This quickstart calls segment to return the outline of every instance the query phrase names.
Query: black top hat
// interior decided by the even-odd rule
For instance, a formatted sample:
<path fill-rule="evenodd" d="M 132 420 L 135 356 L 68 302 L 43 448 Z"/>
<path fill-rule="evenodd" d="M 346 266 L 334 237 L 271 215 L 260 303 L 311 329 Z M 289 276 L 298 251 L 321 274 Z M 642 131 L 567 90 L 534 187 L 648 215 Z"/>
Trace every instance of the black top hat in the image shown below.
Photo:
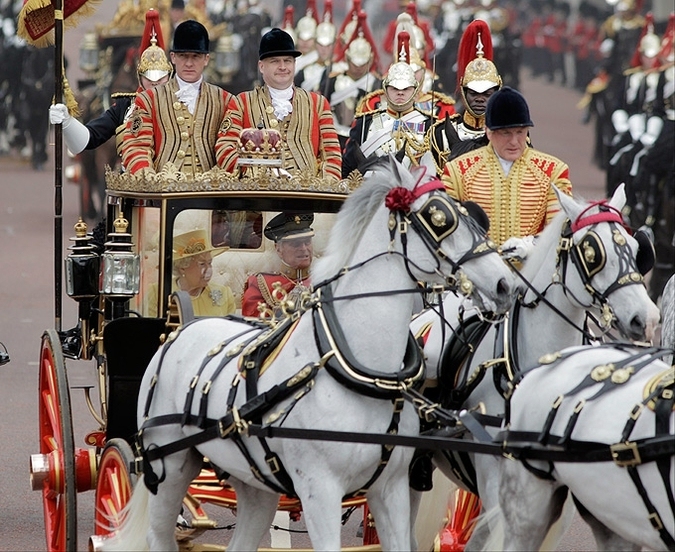
<path fill-rule="evenodd" d="M 314 219 L 314 215 L 310 213 L 282 212 L 274 217 L 265 227 L 264 232 L 265 236 L 276 243 L 277 242 L 288 239 L 294 239 L 314 236 L 314 231 L 310 226 Z"/>
<path fill-rule="evenodd" d="M 493 130 L 504 128 L 519 127 L 530 127 L 535 125 L 531 120 L 528 105 L 522 94 L 512 88 L 505 86 L 491 95 L 487 103 L 485 124 L 488 129 Z"/>
<path fill-rule="evenodd" d="M 173 42 L 171 51 L 175 52 L 192 53 L 200 53 L 204 54 L 209 53 L 209 38 L 207 29 L 200 23 L 194 20 L 188 20 L 179 24 L 174 31 Z"/>
<path fill-rule="evenodd" d="M 283 30 L 278 28 L 273 28 L 262 36 L 259 49 L 259 60 L 275 56 L 289 56 L 298 57 L 303 53 L 295 49 L 295 45 L 293 39 L 290 34 Z"/>

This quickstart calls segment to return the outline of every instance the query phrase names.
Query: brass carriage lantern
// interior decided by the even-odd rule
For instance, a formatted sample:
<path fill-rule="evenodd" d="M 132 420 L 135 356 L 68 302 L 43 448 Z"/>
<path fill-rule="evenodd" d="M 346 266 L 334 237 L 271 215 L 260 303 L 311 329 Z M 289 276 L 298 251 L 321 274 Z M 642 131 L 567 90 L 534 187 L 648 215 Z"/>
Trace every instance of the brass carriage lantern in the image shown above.
<path fill-rule="evenodd" d="M 224 82 L 229 82 L 232 78 L 240 69 L 241 64 L 240 55 L 240 51 L 243 45 L 243 38 L 238 34 L 232 33 L 228 29 L 218 40 L 215 53 L 215 63 L 217 72 L 220 74 Z"/>
<path fill-rule="evenodd" d="M 140 256 L 132 252 L 131 234 L 127 233 L 129 223 L 120 213 L 113 223 L 114 231 L 108 234 L 110 240 L 105 243 L 105 250 L 101 257 L 99 284 L 99 293 L 117 305 L 122 305 L 126 300 L 130 299 L 139 292 L 140 276 Z"/>
<path fill-rule="evenodd" d="M 99 61 L 99 53 L 98 40 L 96 34 L 91 32 L 85 34 L 80 44 L 79 53 L 79 66 L 85 73 L 93 73 L 98 69 Z"/>

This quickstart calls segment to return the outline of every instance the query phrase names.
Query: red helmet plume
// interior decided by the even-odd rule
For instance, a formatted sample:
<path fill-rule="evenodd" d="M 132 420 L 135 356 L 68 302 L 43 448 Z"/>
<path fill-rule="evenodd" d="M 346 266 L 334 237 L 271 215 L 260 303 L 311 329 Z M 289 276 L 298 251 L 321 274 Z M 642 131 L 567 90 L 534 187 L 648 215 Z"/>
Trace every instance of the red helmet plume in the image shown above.
<path fill-rule="evenodd" d="M 489 26 L 484 20 L 473 20 L 467 27 L 461 37 L 458 49 L 457 64 L 457 86 L 459 87 L 465 72 L 467 66 L 470 62 L 478 57 L 482 57 L 493 62 L 493 50 L 492 39 Z"/>
<path fill-rule="evenodd" d="M 151 44 L 153 36 L 156 38 L 156 45 L 163 50 L 165 50 L 165 46 L 158 11 L 152 8 L 146 12 L 145 26 L 142 37 L 139 52 L 141 53 L 147 49 Z"/>

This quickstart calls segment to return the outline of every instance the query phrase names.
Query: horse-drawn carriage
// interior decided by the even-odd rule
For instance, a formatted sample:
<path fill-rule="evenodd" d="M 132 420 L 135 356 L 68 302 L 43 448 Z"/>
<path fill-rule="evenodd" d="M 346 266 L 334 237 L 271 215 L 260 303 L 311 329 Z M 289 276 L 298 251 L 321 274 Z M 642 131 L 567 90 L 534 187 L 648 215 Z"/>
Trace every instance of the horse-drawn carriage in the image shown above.
<path fill-rule="evenodd" d="M 238 179 L 215 168 L 193 182 L 169 166 L 146 178 L 108 171 L 107 222 L 102 236 L 78 222 L 66 268 L 66 292 L 78 302 L 78 324 L 70 331 L 48 330 L 43 334 L 39 373 L 40 453 L 31 457 L 32 488 L 42 491 L 48 550 L 76 549 L 77 493 L 95 489 L 96 526 L 92 544 L 96 549 L 131 549 L 145 540 L 145 532 L 129 530 L 128 521 L 148 522 L 151 547 L 163 550 L 173 547 L 180 504 L 191 524 L 178 537 L 215 527 L 200 505 L 204 502 L 237 508 L 237 527 L 230 543 L 234 548 L 255 549 L 278 507 L 303 514 L 315 548 L 335 549 L 340 546 L 340 507 L 368 504 L 377 523 L 378 537 L 367 514 L 364 523 L 364 545 L 382 542 L 382 549 L 407 549 L 415 543 L 410 531 L 408 473 L 413 447 L 474 453 L 499 459 L 505 452 L 527 458 L 529 443 L 476 443 L 460 439 L 469 428 L 479 442 L 485 438 L 470 410 L 458 410 L 476 396 L 485 372 L 500 364 L 506 369 L 485 380 L 485 403 L 504 401 L 496 390 L 516 376 L 508 362 L 481 361 L 475 372 L 450 371 L 449 363 L 459 362 L 469 369 L 499 340 L 509 349 L 519 343 L 521 329 L 512 344 L 500 336 L 475 348 L 464 327 L 448 348 L 445 338 L 425 350 L 426 357 L 445 361 L 426 370 L 410 327 L 414 294 L 449 291 L 463 303 L 468 297 L 484 312 L 503 313 L 514 296 L 512 274 L 465 208 L 450 200 L 439 182 L 405 170 L 392 159 L 390 167 L 376 166 L 368 180 L 325 181 L 308 175 L 279 176 L 274 158 L 242 149 L 250 157 L 246 175 Z M 542 239 L 546 242 L 527 276 L 532 297 L 523 296 L 519 308 L 531 309 L 540 303 L 563 318 L 554 338 L 565 324 L 577 331 L 580 313 L 592 310 L 636 340 L 644 336 L 653 314 L 638 272 L 638 243 L 621 227 L 619 198 L 608 204 L 582 205 L 561 197 L 564 212 Z M 214 259 L 214 280 L 240 294 L 247 275 L 270 269 L 275 254 L 260 232 L 278 210 L 314 214 L 318 260 L 312 274 L 312 289 L 291 299 L 280 292 L 281 311 L 262 321 L 233 316 L 195 317 L 189 297 L 174 290 L 177 236 L 200 229 L 208 243 L 225 251 Z M 84 438 L 88 448 L 74 446 L 66 358 L 94 359 L 98 398 L 83 390 L 98 427 Z M 440 392 L 455 392 L 451 400 L 439 394 L 433 403 L 414 390 L 425 379 L 437 379 Z M 492 467 L 473 458 L 482 499 L 497 501 L 483 481 Z M 440 318 L 443 338 L 455 317 L 448 306 Z M 419 416 L 434 426 L 431 436 L 419 436 Z M 481 318 L 492 328 L 501 317 Z M 461 362 L 447 351 L 465 351 Z M 668 392 L 668 382 L 656 386 Z"/>

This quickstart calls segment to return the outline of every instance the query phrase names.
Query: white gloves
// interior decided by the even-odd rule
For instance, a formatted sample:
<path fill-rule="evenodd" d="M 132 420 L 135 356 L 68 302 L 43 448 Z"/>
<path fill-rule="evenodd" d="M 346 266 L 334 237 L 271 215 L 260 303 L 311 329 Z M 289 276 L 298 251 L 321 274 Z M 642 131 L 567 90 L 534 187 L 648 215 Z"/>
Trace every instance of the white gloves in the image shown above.
<path fill-rule="evenodd" d="M 78 154 L 86 148 L 90 138 L 90 133 L 86 126 L 70 115 L 66 106 L 62 103 L 58 103 L 50 106 L 49 113 L 50 124 L 62 124 L 64 140 L 68 149 L 74 154 Z"/>
<path fill-rule="evenodd" d="M 504 242 L 501 247 L 502 256 L 507 259 L 514 258 L 519 258 L 522 260 L 526 259 L 531 252 L 534 246 L 534 236 L 530 235 L 521 238 L 517 237 L 511 237 Z"/>
<path fill-rule="evenodd" d="M 642 145 L 647 148 L 651 147 L 654 143 L 660 134 L 664 124 L 663 118 L 655 116 L 651 116 L 647 121 L 646 125 L 646 129 L 644 133 L 640 138 Z"/>
<path fill-rule="evenodd" d="M 611 116 L 611 120 L 615 129 L 618 134 L 622 134 L 629 129 L 628 120 L 628 113 L 622 109 L 618 109 L 613 112 Z"/>
<path fill-rule="evenodd" d="M 50 124 L 62 124 L 64 129 L 68 128 L 71 123 L 73 119 L 69 113 L 66 105 L 61 103 L 57 103 L 50 106 L 49 111 Z"/>
<path fill-rule="evenodd" d="M 628 119 L 628 128 L 633 142 L 638 142 L 646 130 L 646 118 L 643 113 L 631 115 Z"/>

